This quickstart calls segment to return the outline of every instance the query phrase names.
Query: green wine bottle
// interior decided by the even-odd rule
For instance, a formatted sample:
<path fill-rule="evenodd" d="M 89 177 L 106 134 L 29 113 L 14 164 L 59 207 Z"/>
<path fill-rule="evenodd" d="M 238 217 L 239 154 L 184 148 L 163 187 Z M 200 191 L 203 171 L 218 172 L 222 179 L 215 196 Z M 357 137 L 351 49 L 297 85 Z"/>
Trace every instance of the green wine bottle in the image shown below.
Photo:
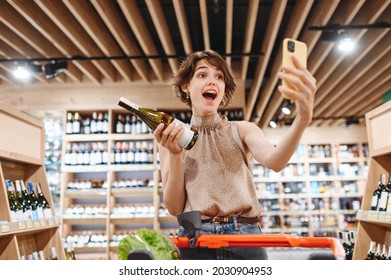
<path fill-rule="evenodd" d="M 42 191 L 41 186 L 39 182 L 36 183 L 37 188 L 37 192 L 38 192 L 37 198 L 40 203 L 42 206 L 45 218 L 47 219 L 51 219 L 53 217 L 52 212 L 52 211 L 48 202 Z"/>
<path fill-rule="evenodd" d="M 10 208 L 11 212 L 11 221 L 14 222 L 18 222 L 23 220 L 23 211 L 22 207 L 17 199 L 15 198 L 14 193 L 13 185 L 12 181 L 8 179 L 7 181 L 6 179 L 7 190 L 7 194 Z"/>
<path fill-rule="evenodd" d="M 131 102 L 127 99 L 122 96 L 119 100 L 118 105 L 126 109 L 138 117 L 147 124 L 150 129 L 154 131 L 159 124 L 164 123 L 167 127 L 170 123 L 174 122 L 177 124 L 182 124 L 186 130 L 179 141 L 179 145 L 183 148 L 188 150 L 192 148 L 196 142 L 198 138 L 198 131 L 193 127 L 178 120 L 167 113 L 145 108 Z"/>

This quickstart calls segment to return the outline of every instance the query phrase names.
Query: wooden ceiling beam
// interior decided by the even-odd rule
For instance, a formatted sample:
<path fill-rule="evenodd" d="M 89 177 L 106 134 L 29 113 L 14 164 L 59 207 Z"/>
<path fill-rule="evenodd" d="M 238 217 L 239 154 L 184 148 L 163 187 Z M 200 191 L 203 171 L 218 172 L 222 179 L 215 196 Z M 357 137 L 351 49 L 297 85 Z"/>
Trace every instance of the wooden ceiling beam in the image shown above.
<path fill-rule="evenodd" d="M 260 52 L 260 53 L 264 54 L 257 60 L 257 67 L 255 71 L 254 78 L 247 101 L 244 115 L 246 120 L 250 120 L 252 116 L 252 112 L 256 102 L 262 84 L 265 76 L 266 69 L 269 64 L 275 40 L 278 34 L 284 13 L 287 4 L 287 0 L 283 0 L 278 2 L 274 0 L 267 27 L 267 28 Z M 246 32 L 245 45 L 245 52 L 250 52 L 252 43 L 254 30 Z M 242 66 L 248 68 L 249 57 L 246 57 L 241 60 L 246 64 Z M 247 25 L 252 26 L 250 27 L 255 29 L 255 22 L 253 23 L 248 17 Z M 250 7 L 258 12 L 258 7 L 252 6 Z M 243 69 L 242 74 L 247 73 L 247 69 L 241 68 Z M 253 16 L 253 12 L 249 10 L 249 16 Z M 260 3 L 252 3 L 252 5 L 258 4 Z"/>
<path fill-rule="evenodd" d="M 349 59 L 348 54 L 342 53 L 337 49 L 335 47 L 328 57 L 326 63 L 322 65 L 322 68 L 314 74 L 317 80 L 318 89 L 327 81 L 334 80 L 329 78 L 335 73 L 338 66 L 344 61 Z M 378 1 L 372 1 L 365 3 L 350 24 L 357 24 L 359 19 L 365 22 L 374 23 L 379 17 L 386 7 L 384 4 L 382 9 L 379 9 L 378 5 Z M 348 32 L 353 38 L 354 41 L 359 42 L 362 37 L 367 33 L 367 29 L 364 29 L 353 32 Z M 317 116 L 317 108 L 316 108 L 326 95 L 318 91 L 314 104 L 315 105 L 314 116 Z M 366 51 L 364 48 L 361 53 L 357 55 L 359 60 L 365 55 Z M 363 44 L 371 44 L 364 40 Z M 375 4 L 377 8 L 375 9 L 371 6 L 375 6 Z M 374 32 L 369 33 L 374 35 Z M 375 40 L 377 38 L 372 38 Z"/>
<path fill-rule="evenodd" d="M 127 25 L 118 14 L 118 12 L 113 2 L 104 0 L 92 0 L 91 2 L 104 22 L 114 38 L 115 38 L 121 49 L 127 56 L 141 56 L 143 55 L 136 42 L 134 37 L 130 34 L 128 30 Z M 129 61 L 133 66 L 138 74 L 144 82 L 149 82 L 149 70 L 147 64 L 145 60 L 136 60 L 134 59 Z"/>
<path fill-rule="evenodd" d="M 142 16 L 140 9 L 139 9 L 135 0 L 119 0 L 118 3 L 122 10 L 138 41 L 143 51 L 147 56 L 159 55 L 156 47 L 145 23 Z M 161 60 L 153 59 L 148 59 L 149 62 L 152 68 L 158 79 L 158 80 L 163 81 L 164 79 L 164 73 L 163 64 Z"/>
<path fill-rule="evenodd" d="M 308 59 L 307 66 L 310 72 L 314 75 L 317 80 L 318 89 L 320 88 L 324 81 L 328 76 L 325 73 L 324 76 L 318 74 L 317 72 L 321 66 L 325 68 L 324 63 L 329 57 L 330 52 L 332 52 L 335 45 L 335 43 L 321 40 L 319 40 L 313 50 L 310 54 Z M 347 25 L 351 23 L 359 12 L 361 7 L 362 7 L 366 1 L 362 0 L 356 1 L 351 0 L 340 2 L 329 22 L 323 24 L 323 25 L 330 24 L 342 24 Z M 324 13 L 321 9 L 317 10 L 315 16 Z M 297 111 L 294 109 L 291 114 L 292 117 L 295 117 Z M 307 30 L 307 32 L 314 34 L 318 33 L 321 34 L 321 32 L 316 32 Z M 317 103 L 318 93 L 317 91 L 315 98 L 315 102 Z M 315 23 L 311 25 L 316 26 Z M 329 75 L 332 73 L 328 73 Z"/>
<path fill-rule="evenodd" d="M 36 0 L 37 5 L 41 8 L 62 31 L 69 38 L 70 38 L 80 51 L 79 53 L 73 54 L 88 57 L 103 56 L 103 53 L 79 22 L 76 19 L 64 4 L 63 2 L 60 2 L 48 0 Z M 91 63 L 99 70 L 99 74 L 96 72 L 91 72 L 87 76 L 95 83 L 101 83 L 102 79 L 102 76 L 113 82 L 116 77 L 116 70 L 110 61 L 99 61 L 95 60 Z"/>
<path fill-rule="evenodd" d="M 37 30 L 22 16 L 23 12 L 17 6 L 13 6 L 9 3 L 3 2 L 5 1 L 0 1 L 0 18 L 5 25 L 32 47 L 42 56 L 46 58 L 62 56 L 61 52 L 48 40 Z M 57 81 L 61 82 L 65 82 L 64 75 L 60 75 L 56 77 Z"/>
<path fill-rule="evenodd" d="M 334 72 L 320 90 L 324 98 L 318 104 L 314 111 L 315 116 L 323 114 L 327 110 L 329 110 L 332 105 L 349 87 L 355 83 L 365 82 L 367 74 L 379 60 L 384 60 L 380 62 L 389 64 L 391 60 L 391 53 L 388 52 L 391 50 L 391 39 L 390 32 L 385 29 L 383 30 L 379 30 L 368 34 L 365 39 L 359 42 L 363 46 L 357 56 L 350 59 L 346 59 Z M 383 42 L 380 39 L 385 38 Z"/>
<path fill-rule="evenodd" d="M 253 41 L 254 37 L 255 28 L 257 20 L 258 15 L 259 4 L 259 0 L 250 0 L 249 3 L 247 17 L 246 21 L 245 34 L 243 45 L 243 53 L 250 53 L 251 51 Z M 242 80 L 246 80 L 249 62 L 250 58 L 248 56 L 244 56 L 241 61 L 242 67 L 241 74 L 241 78 Z M 281 10 L 284 11 L 284 7 L 282 6 Z"/>
<path fill-rule="evenodd" d="M 186 54 L 189 54 L 193 52 L 192 41 L 191 39 L 187 21 L 186 16 L 183 0 L 172 0 L 180 32 L 183 43 L 183 46 Z"/>
<path fill-rule="evenodd" d="M 200 10 L 201 19 L 202 25 L 203 36 L 204 44 L 204 48 L 207 50 L 211 49 L 210 37 L 209 30 L 208 17 L 206 0 L 199 0 Z"/>
<path fill-rule="evenodd" d="M 370 75 L 366 76 L 367 82 L 364 84 L 355 84 L 348 90 L 344 94 L 338 101 L 330 112 L 327 113 L 327 115 L 339 117 L 339 116 L 350 115 L 352 114 L 352 109 L 353 109 L 366 101 L 371 94 L 371 92 L 377 88 L 382 85 L 387 85 L 387 82 L 391 81 L 390 75 L 391 67 L 388 62 L 388 66 L 379 68 L 373 67 L 374 71 Z M 324 121 L 324 123 L 313 123 L 312 125 L 318 126 L 321 125 L 329 125 L 333 123 L 333 121 Z M 384 93 L 388 89 L 385 89 Z M 383 88 L 380 89 L 383 90 Z"/>
<path fill-rule="evenodd" d="M 377 85 L 385 83 L 390 77 L 389 73 L 383 72 L 387 69 L 390 68 L 388 63 L 381 60 L 377 64 L 373 66 L 371 71 L 370 71 L 365 75 L 365 79 L 360 83 L 355 83 L 339 97 L 338 102 L 336 102 L 330 108 L 325 115 L 335 115 L 339 116 L 345 114 L 349 114 L 349 111 L 352 106 L 356 105 L 357 100 L 362 100 L 363 97 L 361 93 L 370 83 L 372 88 L 376 87 Z M 312 123 L 312 125 L 319 126 L 323 124 L 327 125 L 330 121 L 325 121 L 317 120 Z"/>
<path fill-rule="evenodd" d="M 226 3 L 226 32 L 225 51 L 228 55 L 229 54 L 232 52 L 232 40 L 233 20 L 233 0 L 227 0 Z M 226 60 L 229 65 L 231 65 L 231 57 L 229 56 L 230 57 L 226 57 Z"/>
<path fill-rule="evenodd" d="M 278 81 L 277 75 L 281 68 L 282 54 L 282 46 L 279 46 L 274 61 L 270 76 L 270 78 L 267 83 L 265 89 L 260 97 L 260 101 L 256 109 L 256 115 L 261 117 L 261 122 L 257 123 L 263 127 L 268 120 L 270 114 L 274 114 L 278 108 L 278 103 L 280 104 L 282 100 L 280 95 L 277 96 L 278 101 L 273 102 L 273 107 L 269 106 L 268 104 L 272 96 Z M 291 16 L 291 20 L 284 34 L 284 38 L 290 38 L 295 39 L 298 37 L 314 1 L 306 1 L 302 0 L 296 2 Z M 268 110 L 274 112 L 268 113 L 266 117 L 264 114 L 266 106 L 268 106 Z M 270 119 L 273 117 L 271 115 Z"/>
<path fill-rule="evenodd" d="M 363 88 L 357 91 L 353 91 L 348 95 L 351 95 L 350 101 L 345 104 L 346 105 L 333 115 L 333 117 L 339 117 L 348 115 L 352 115 L 356 114 L 356 108 L 360 108 L 363 106 L 367 108 L 371 105 L 373 95 L 380 96 L 390 89 L 391 85 L 391 80 L 389 74 L 391 70 L 391 67 L 389 67 L 381 73 L 378 77 L 368 84 Z M 327 124 L 333 124 L 333 121 L 331 121 Z"/>
<path fill-rule="evenodd" d="M 92 38 L 105 55 L 109 57 L 112 56 L 121 56 L 125 54 L 123 52 L 115 41 L 99 15 L 96 11 L 91 3 L 86 1 L 70 0 L 65 0 L 65 4 L 74 16 Z M 111 60 L 111 62 L 119 73 L 121 74 L 122 78 L 129 82 L 132 80 L 132 68 L 128 60 Z M 118 79 L 117 73 L 114 81 Z"/>
<path fill-rule="evenodd" d="M 166 55 L 171 56 L 176 55 L 176 51 L 172 40 L 170 32 L 163 10 L 159 1 L 150 0 L 146 0 L 146 4 L 150 13 L 159 37 Z M 178 70 L 178 60 L 174 58 L 169 58 L 168 61 L 172 71 L 175 74 Z"/>

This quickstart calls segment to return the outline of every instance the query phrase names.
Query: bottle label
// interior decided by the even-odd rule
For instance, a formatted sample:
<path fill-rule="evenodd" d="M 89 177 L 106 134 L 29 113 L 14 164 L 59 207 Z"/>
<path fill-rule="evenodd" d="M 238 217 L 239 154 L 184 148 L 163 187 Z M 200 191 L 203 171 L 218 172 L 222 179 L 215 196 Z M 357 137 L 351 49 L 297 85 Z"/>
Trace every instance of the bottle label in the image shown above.
<path fill-rule="evenodd" d="M 181 121 L 175 118 L 173 122 L 177 125 L 183 125 L 185 129 L 184 132 L 184 133 L 180 139 L 178 144 L 183 148 L 186 148 L 189 144 L 191 141 L 194 135 L 194 131 L 191 130 L 189 124 L 186 124 Z"/>
<path fill-rule="evenodd" d="M 378 196 L 376 195 L 375 194 L 372 198 L 371 203 L 371 207 L 377 207 L 378 205 Z"/>
<path fill-rule="evenodd" d="M 387 200 L 388 194 L 387 192 L 382 192 L 381 195 L 379 202 L 379 208 L 382 209 L 386 209 L 387 204 Z"/>

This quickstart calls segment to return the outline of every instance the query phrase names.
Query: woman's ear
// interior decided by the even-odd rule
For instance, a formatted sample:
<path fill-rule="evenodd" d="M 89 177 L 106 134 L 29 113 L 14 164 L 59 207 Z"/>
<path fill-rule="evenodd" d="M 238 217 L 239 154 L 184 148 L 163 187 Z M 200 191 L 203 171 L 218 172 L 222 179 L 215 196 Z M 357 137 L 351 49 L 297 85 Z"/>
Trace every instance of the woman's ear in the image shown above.
<path fill-rule="evenodd" d="M 186 93 L 188 93 L 188 85 L 186 84 L 182 85 L 181 86 L 181 90 Z"/>

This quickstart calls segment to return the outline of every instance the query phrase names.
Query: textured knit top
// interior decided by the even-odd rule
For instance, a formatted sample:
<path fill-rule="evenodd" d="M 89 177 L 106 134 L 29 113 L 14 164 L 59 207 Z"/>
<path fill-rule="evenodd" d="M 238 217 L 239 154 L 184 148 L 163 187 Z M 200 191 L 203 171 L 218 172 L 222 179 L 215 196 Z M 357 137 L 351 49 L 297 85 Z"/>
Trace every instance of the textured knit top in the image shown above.
<path fill-rule="evenodd" d="M 185 150 L 184 157 L 185 186 L 187 194 L 186 202 L 184 211 L 188 211 L 197 210 L 201 211 L 202 219 L 214 218 L 215 216 L 224 217 L 235 215 L 246 217 L 252 217 L 259 216 L 261 212 L 259 203 L 257 199 L 253 184 L 252 173 L 243 154 L 239 145 L 235 142 L 231 127 L 231 122 L 227 120 L 225 116 L 220 116 L 217 112 L 214 116 L 202 117 L 192 116 L 191 124 L 198 129 L 199 134 L 197 142 L 191 150 Z"/>

